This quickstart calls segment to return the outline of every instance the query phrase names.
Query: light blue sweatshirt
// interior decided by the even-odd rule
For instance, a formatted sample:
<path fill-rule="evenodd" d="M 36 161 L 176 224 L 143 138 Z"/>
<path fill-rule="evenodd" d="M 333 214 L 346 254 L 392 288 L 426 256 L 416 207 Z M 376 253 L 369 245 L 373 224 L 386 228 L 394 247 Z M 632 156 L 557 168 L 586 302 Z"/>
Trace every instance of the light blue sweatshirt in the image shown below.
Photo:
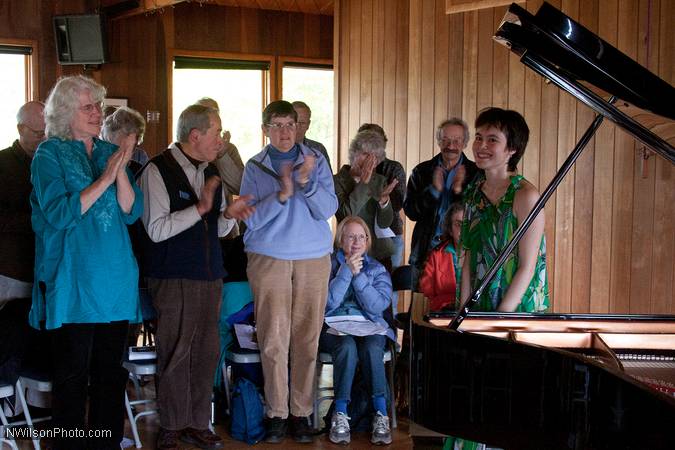
<path fill-rule="evenodd" d="M 281 188 L 268 153 L 269 145 L 251 159 L 245 166 L 240 193 L 253 196 L 252 205 L 256 207 L 255 211 L 245 222 L 247 226 L 244 241 L 246 251 L 284 260 L 298 260 L 320 258 L 332 251 L 332 235 L 328 222 L 337 209 L 338 203 L 335 193 L 332 174 L 324 157 L 318 152 L 302 144 L 298 144 L 300 151 L 297 159 L 294 163 L 293 177 L 297 180 L 297 170 L 302 164 L 306 155 L 316 156 L 316 164 L 309 181 L 303 189 L 296 181 L 294 194 L 284 203 L 279 202 L 278 193 Z"/>

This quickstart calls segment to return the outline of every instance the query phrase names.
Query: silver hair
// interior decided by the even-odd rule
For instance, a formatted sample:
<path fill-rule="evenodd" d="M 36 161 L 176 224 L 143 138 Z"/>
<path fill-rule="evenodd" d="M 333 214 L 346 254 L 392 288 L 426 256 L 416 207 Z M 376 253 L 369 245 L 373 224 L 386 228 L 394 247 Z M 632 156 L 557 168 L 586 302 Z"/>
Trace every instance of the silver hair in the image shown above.
<path fill-rule="evenodd" d="M 193 129 L 197 129 L 201 134 L 205 134 L 211 125 L 211 115 L 218 115 L 217 111 L 211 107 L 195 104 L 187 107 L 180 115 L 177 124 L 177 128 L 176 137 L 178 142 L 183 143 L 188 143 L 190 133 Z"/>
<path fill-rule="evenodd" d="M 303 108 L 307 110 L 310 117 L 312 113 L 310 108 L 305 102 L 301 101 L 294 101 L 293 100 L 292 105 L 294 108 L 295 109 L 299 108 Z"/>
<path fill-rule="evenodd" d="M 44 115 L 46 126 L 46 135 L 48 138 L 53 137 L 58 137 L 65 140 L 72 139 L 71 123 L 75 113 L 80 106 L 79 95 L 83 92 L 88 91 L 93 101 L 98 103 L 102 102 L 105 97 L 106 89 L 101 85 L 92 79 L 81 75 L 70 76 L 59 79 L 51 91 L 47 99 L 45 107 Z"/>
<path fill-rule="evenodd" d="M 451 125 L 460 126 L 463 128 L 464 134 L 464 146 L 468 145 L 469 139 L 469 130 L 468 126 L 466 122 L 460 118 L 455 117 L 446 120 L 442 122 L 437 126 L 436 131 L 436 141 L 440 143 L 442 130 L 447 126 Z"/>
<path fill-rule="evenodd" d="M 348 154 L 350 165 L 353 165 L 356 157 L 360 154 L 366 152 L 374 154 L 377 158 L 378 164 L 384 160 L 386 155 L 385 152 L 386 142 L 381 134 L 375 131 L 369 130 L 358 132 L 351 142 L 349 147 Z"/>
<path fill-rule="evenodd" d="M 30 101 L 21 106 L 16 115 L 17 125 L 23 124 L 27 122 L 30 116 L 30 111 L 34 105 L 41 105 L 44 109 L 44 103 L 39 101 Z"/>
<path fill-rule="evenodd" d="M 145 129 L 145 121 L 143 117 L 138 111 L 124 106 L 120 106 L 111 114 L 104 119 L 103 125 L 101 131 L 101 137 L 106 141 L 118 144 L 120 138 L 136 133 L 139 143 L 142 142 Z"/>
<path fill-rule="evenodd" d="M 217 101 L 212 98 L 208 97 L 203 97 L 201 98 L 195 102 L 196 105 L 200 105 L 204 106 L 209 107 L 219 112 L 219 106 L 217 102 Z"/>

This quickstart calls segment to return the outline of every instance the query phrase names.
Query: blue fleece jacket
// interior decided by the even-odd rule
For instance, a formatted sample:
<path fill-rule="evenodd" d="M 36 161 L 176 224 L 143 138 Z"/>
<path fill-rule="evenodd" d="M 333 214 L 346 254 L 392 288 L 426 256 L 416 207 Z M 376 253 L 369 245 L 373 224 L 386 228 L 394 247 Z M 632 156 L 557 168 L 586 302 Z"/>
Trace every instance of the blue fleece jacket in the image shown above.
<path fill-rule="evenodd" d="M 316 164 L 309 181 L 302 189 L 296 180 L 294 195 L 282 204 L 278 199 L 280 185 L 268 154 L 271 145 L 267 146 L 246 164 L 243 176 L 240 194 L 254 196 L 251 204 L 256 207 L 255 212 L 245 221 L 247 228 L 244 238 L 246 251 L 284 260 L 298 260 L 320 258 L 332 251 L 332 235 L 328 222 L 337 209 L 338 204 L 334 188 L 332 174 L 324 157 L 318 152 L 302 144 L 298 144 L 300 151 L 294 165 L 293 177 L 297 179 L 297 170 L 303 162 L 306 155 L 316 156 Z"/>

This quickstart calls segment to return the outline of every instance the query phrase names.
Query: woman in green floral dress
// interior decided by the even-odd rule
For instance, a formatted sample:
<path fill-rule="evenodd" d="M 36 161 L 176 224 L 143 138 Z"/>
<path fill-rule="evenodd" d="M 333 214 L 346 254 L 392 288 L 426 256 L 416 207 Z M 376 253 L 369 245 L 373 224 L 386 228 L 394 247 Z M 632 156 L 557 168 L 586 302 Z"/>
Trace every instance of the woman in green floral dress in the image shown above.
<path fill-rule="evenodd" d="M 476 134 L 472 149 L 477 166 L 483 171 L 467 189 L 464 198 L 466 204 L 461 239 L 466 252 L 462 273 L 461 292 L 461 303 L 465 302 L 490 268 L 501 251 L 510 241 L 518 226 L 526 217 L 539 197 L 539 193 L 533 185 L 516 173 L 518 163 L 524 152 L 529 136 L 529 130 L 523 117 L 518 112 L 496 108 L 488 108 L 481 112 L 475 122 Z M 544 231 L 544 212 L 542 211 L 481 296 L 475 310 L 486 311 L 498 311 L 541 312 L 547 310 L 550 304 L 546 271 L 546 249 Z"/>

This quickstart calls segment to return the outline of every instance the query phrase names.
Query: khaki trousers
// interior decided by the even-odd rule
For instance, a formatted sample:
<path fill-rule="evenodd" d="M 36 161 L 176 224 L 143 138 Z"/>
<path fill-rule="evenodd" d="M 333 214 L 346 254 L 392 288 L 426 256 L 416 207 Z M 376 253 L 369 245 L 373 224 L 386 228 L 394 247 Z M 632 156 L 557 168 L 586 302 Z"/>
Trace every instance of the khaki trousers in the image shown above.
<path fill-rule="evenodd" d="M 161 427 L 170 430 L 181 430 L 188 427 L 204 430 L 208 428 L 210 417 L 214 375 L 219 360 L 219 344 L 218 323 L 222 292 L 222 280 L 205 281 L 182 279 L 157 279 L 149 278 L 147 282 L 158 316 L 158 324 L 156 336 L 158 384 L 157 388 Z"/>
<path fill-rule="evenodd" d="M 330 255 L 315 259 L 299 260 L 282 260 L 249 252 L 247 272 L 254 298 L 257 335 L 264 377 L 264 387 L 269 417 L 287 418 L 289 413 L 299 417 L 309 416 L 313 410 L 313 386 L 319 338 L 324 316 L 330 270 Z M 289 391 L 289 358 L 290 362 L 290 396 Z"/>

